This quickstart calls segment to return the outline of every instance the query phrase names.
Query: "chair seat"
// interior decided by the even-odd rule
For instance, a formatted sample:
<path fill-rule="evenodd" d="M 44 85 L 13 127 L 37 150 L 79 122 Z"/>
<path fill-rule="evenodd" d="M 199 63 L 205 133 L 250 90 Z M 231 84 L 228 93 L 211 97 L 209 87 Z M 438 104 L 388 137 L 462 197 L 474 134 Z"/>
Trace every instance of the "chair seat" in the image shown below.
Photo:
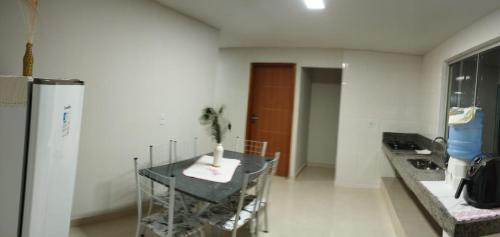
<path fill-rule="evenodd" d="M 252 215 L 253 209 L 256 204 L 255 196 L 249 196 L 245 198 L 244 207 L 240 213 L 238 222 L 236 226 L 235 225 L 236 214 L 237 212 L 238 199 L 234 198 L 230 198 L 227 202 L 211 206 L 205 212 L 201 214 L 200 218 L 205 222 L 209 224 L 217 227 L 224 230 L 229 231 L 239 228 L 247 223 L 252 219 Z"/>
<path fill-rule="evenodd" d="M 178 237 L 186 237 L 199 232 L 203 228 L 203 224 L 197 217 L 180 214 L 175 214 L 174 221 L 174 231 L 173 236 Z M 141 221 L 145 226 L 151 230 L 156 234 L 160 236 L 167 236 L 169 228 L 168 223 L 168 212 L 159 212 L 143 218 L 142 217 Z"/>
<path fill-rule="evenodd" d="M 244 202 L 244 206 L 243 209 L 252 212 L 254 209 L 255 204 L 256 206 L 256 196 L 254 195 L 247 195 L 245 198 Z M 236 203 L 237 203 L 240 197 L 239 193 L 238 195 L 232 195 L 230 198 L 231 202 Z M 264 207 L 265 207 L 266 203 L 263 199 L 260 203 L 260 208 L 257 209 L 257 211 Z"/>
<path fill-rule="evenodd" d="M 176 212 L 180 211 L 184 209 L 182 200 L 183 201 L 188 211 L 193 211 L 193 210 L 199 202 L 199 200 L 187 195 L 183 195 L 177 192 L 176 191 L 175 210 Z M 168 195 L 164 193 L 160 194 L 158 194 L 154 196 L 153 200 L 155 205 L 165 207 L 163 208 L 168 208 Z"/>
<path fill-rule="evenodd" d="M 247 197 L 245 201 L 245 203 L 247 203 L 243 209 L 251 212 L 253 212 L 255 206 L 256 204 L 257 206 L 255 197 L 251 198 Z M 266 203 L 267 202 L 261 201 L 260 203 L 260 207 L 254 210 L 258 211 L 262 208 L 265 207 Z"/>

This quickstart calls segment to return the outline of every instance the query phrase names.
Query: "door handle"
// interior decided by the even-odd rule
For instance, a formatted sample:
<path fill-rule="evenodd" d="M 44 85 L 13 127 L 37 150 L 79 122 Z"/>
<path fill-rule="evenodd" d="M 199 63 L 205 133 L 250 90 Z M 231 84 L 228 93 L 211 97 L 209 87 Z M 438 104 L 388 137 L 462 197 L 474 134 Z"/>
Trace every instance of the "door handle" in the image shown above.
<path fill-rule="evenodd" d="M 253 124 L 260 118 L 254 114 L 252 114 L 251 119 L 251 123 Z"/>

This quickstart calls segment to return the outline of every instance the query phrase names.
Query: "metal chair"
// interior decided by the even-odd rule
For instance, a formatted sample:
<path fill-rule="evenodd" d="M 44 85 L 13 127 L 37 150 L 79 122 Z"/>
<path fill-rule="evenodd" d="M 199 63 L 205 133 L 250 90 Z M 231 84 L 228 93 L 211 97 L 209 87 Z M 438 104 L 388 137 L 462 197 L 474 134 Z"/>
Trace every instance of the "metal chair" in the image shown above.
<path fill-rule="evenodd" d="M 197 217 L 193 215 L 189 215 L 190 213 L 176 208 L 175 181 L 175 176 L 171 175 L 162 175 L 149 170 L 148 173 L 148 179 L 140 174 L 142 169 L 147 169 L 147 165 L 143 166 L 143 168 L 138 164 L 138 158 L 134 158 L 134 163 L 135 177 L 137 192 L 137 202 L 138 212 L 137 227 L 135 237 L 144 236 L 146 229 L 149 229 L 159 236 L 168 237 L 183 237 L 190 236 L 197 233 L 204 237 L 203 225 Z M 167 196 L 167 200 L 156 196 L 150 182 L 153 179 L 164 183 L 168 183 Z M 152 199 L 156 202 L 162 203 L 161 208 L 153 214 L 150 209 L 147 215 L 143 217 L 143 202 Z"/>
<path fill-rule="evenodd" d="M 244 153 L 253 155 L 264 156 L 266 155 L 267 147 L 268 143 L 265 141 L 261 141 L 245 140 L 239 137 L 236 137 L 236 142 L 235 147 L 236 151 L 239 151 Z"/>
<path fill-rule="evenodd" d="M 168 145 L 149 145 L 149 163 L 147 168 L 151 168 L 155 166 L 170 164 L 178 160 L 177 147 L 177 141 L 173 140 L 170 140 Z M 154 198 L 150 199 L 149 203 L 148 214 L 149 215 L 155 206 L 163 206 L 168 205 L 169 201 L 168 202 L 167 188 L 161 185 L 157 184 L 152 180 L 150 180 L 151 191 Z M 189 196 L 184 195 L 180 193 L 176 193 L 176 200 L 178 201 L 175 207 L 177 211 L 178 210 L 183 209 L 186 211 L 192 211 L 195 207 L 199 201 Z M 162 157 L 169 158 L 167 159 L 161 160 Z M 158 199 L 163 201 L 157 201 Z"/>
<path fill-rule="evenodd" d="M 269 220 L 268 215 L 269 197 L 271 189 L 272 180 L 272 176 L 276 174 L 279 163 L 281 152 L 276 152 L 273 159 L 266 162 L 269 167 L 265 175 L 265 179 L 264 184 L 265 185 L 262 198 L 260 207 L 258 209 L 258 213 L 263 213 L 264 217 L 264 226 L 262 230 L 263 232 L 268 233 Z M 246 203 L 252 202 L 255 197 L 255 195 L 247 193 L 246 198 Z M 236 194 L 231 197 L 233 200 L 239 198 L 241 194 Z M 255 190 L 250 190 L 253 191 Z"/>
<path fill-rule="evenodd" d="M 167 164 L 173 161 L 171 160 L 177 161 L 198 156 L 198 138 L 194 136 L 193 141 L 186 141 L 170 140 L 169 144 L 149 145 L 149 156 L 151 165 L 155 164 L 156 165 Z M 180 152 L 179 151 L 179 146 L 181 147 Z"/>
<path fill-rule="evenodd" d="M 232 237 L 236 237 L 238 229 L 250 222 L 250 233 L 254 236 L 258 236 L 259 230 L 259 226 L 256 224 L 259 222 L 257 213 L 263 197 L 265 186 L 265 179 L 266 175 L 269 171 L 269 167 L 266 163 L 263 168 L 257 171 L 250 173 L 246 173 L 243 177 L 242 186 L 237 199 L 229 199 L 227 202 L 211 206 L 199 216 L 203 221 L 215 228 L 219 230 L 230 232 Z M 250 188 L 249 184 L 251 180 L 256 180 L 255 192 L 255 196 L 250 197 L 247 193 Z"/>
<path fill-rule="evenodd" d="M 273 159 L 269 161 L 268 162 L 269 167 L 270 165 L 269 171 L 266 175 L 265 182 L 265 186 L 264 193 L 261 204 L 262 203 L 261 207 L 259 211 L 263 211 L 264 215 L 264 225 L 263 232 L 268 233 L 268 228 L 269 224 L 268 219 L 268 212 L 269 198 L 271 187 L 272 180 L 272 176 L 276 174 L 279 163 L 281 152 L 276 152 Z"/>
<path fill-rule="evenodd" d="M 193 140 L 187 139 L 189 140 L 173 140 L 174 144 L 174 153 L 175 151 L 174 158 L 178 161 L 183 160 L 199 156 L 200 155 L 198 149 L 198 137 L 195 137 L 191 139 Z"/>

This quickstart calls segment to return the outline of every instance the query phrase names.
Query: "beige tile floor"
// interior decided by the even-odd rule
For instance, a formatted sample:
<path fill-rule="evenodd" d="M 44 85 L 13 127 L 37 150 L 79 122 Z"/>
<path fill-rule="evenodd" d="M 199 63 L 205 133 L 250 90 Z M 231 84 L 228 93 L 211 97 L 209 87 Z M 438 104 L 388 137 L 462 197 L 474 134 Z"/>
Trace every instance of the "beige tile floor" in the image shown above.
<path fill-rule="evenodd" d="M 259 236 L 286 237 L 347 237 L 352 236 L 391 237 L 396 236 L 383 198 L 379 189 L 362 189 L 335 187 L 333 183 L 333 170 L 324 168 L 308 167 L 301 173 L 297 179 L 293 180 L 276 177 L 273 182 L 270 211 L 270 232 L 266 234 L 263 233 Z M 115 237 L 133 236 L 135 228 L 135 216 L 125 216 L 118 219 L 100 223 L 72 228 L 70 237 Z M 248 236 L 243 229 L 241 236 Z"/>

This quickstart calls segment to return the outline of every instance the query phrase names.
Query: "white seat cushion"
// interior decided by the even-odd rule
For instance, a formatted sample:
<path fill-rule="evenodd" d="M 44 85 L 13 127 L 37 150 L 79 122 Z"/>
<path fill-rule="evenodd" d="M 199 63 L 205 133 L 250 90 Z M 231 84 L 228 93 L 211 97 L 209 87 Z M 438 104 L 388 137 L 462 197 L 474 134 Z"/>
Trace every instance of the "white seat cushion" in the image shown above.
<path fill-rule="evenodd" d="M 198 232 L 204 227 L 200 220 L 193 216 L 188 216 L 183 214 L 175 215 L 174 222 L 174 232 L 173 236 L 178 237 L 186 237 Z M 167 236 L 169 228 L 168 223 L 168 212 L 159 212 L 161 213 L 156 213 L 147 217 L 142 218 L 141 222 L 155 233 L 160 236 Z"/>

